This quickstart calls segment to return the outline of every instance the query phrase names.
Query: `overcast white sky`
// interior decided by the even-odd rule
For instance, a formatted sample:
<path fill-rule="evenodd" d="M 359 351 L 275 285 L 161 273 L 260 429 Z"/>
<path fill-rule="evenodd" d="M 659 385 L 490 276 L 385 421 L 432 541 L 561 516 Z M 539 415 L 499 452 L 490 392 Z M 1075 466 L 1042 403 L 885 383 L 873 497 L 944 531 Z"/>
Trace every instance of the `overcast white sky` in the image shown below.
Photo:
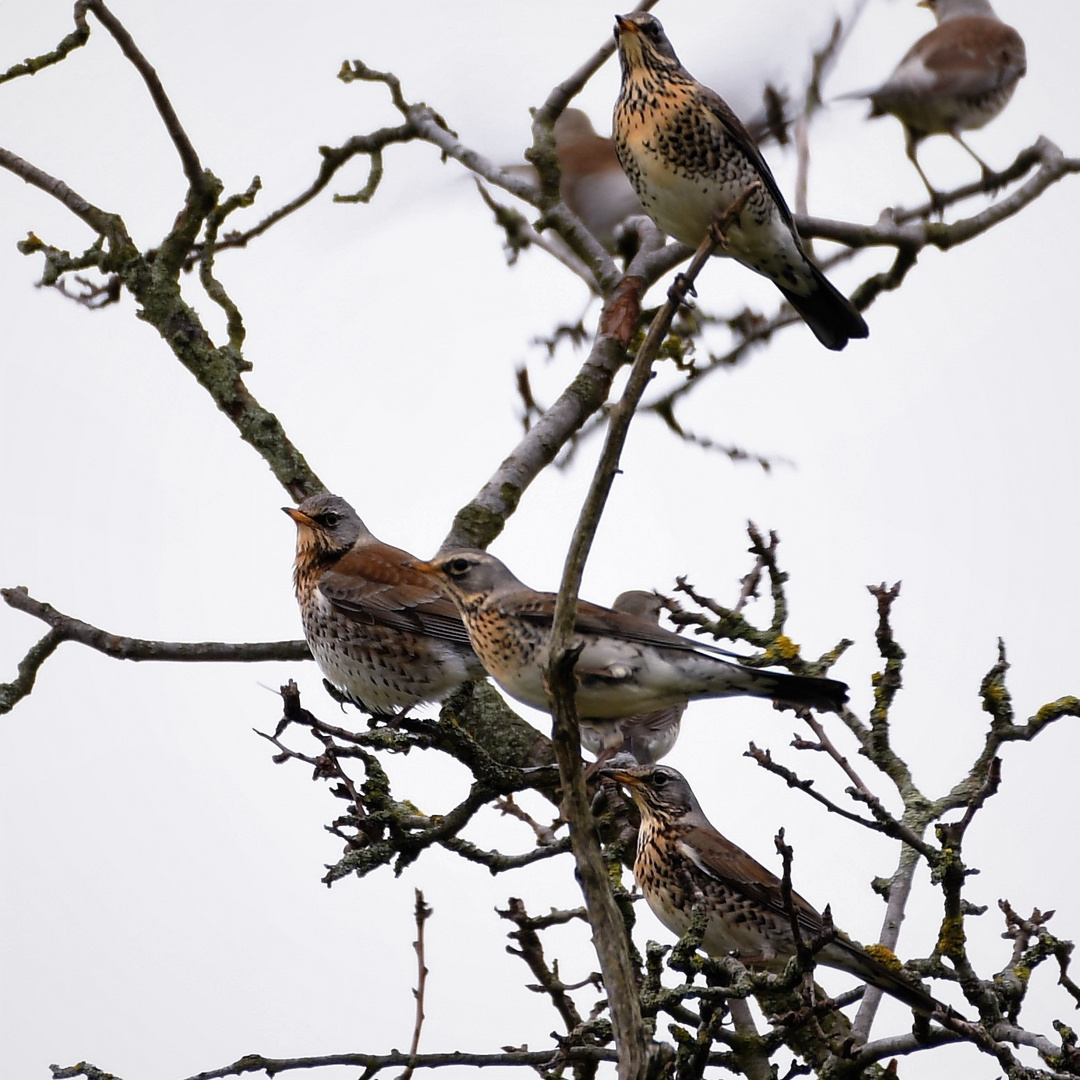
<path fill-rule="evenodd" d="M 545 1044 L 558 1018 L 527 990 L 492 907 L 518 894 L 537 911 L 578 902 L 568 858 L 504 879 L 434 851 L 396 880 L 388 871 L 326 889 L 318 881 L 341 847 L 323 828 L 340 806 L 301 766 L 275 767 L 253 728 L 270 729 L 280 713 L 271 688 L 296 677 L 309 707 L 333 714 L 313 665 L 203 666 L 125 665 L 69 644 L 43 667 L 35 693 L 2 721 L 2 1076 L 32 1078 L 84 1058 L 127 1079 L 182 1077 L 254 1053 L 286 1055 L 407 1048 L 413 1021 L 412 888 L 429 901 L 426 1051 Z M 1006 639 L 1017 715 L 1080 689 L 1077 536 L 1080 446 L 1077 317 L 1080 178 L 1070 178 L 993 233 L 947 255 L 926 251 L 904 287 L 869 310 L 870 340 L 829 355 L 797 326 L 746 365 L 704 383 L 680 415 L 689 428 L 795 463 L 770 474 L 673 442 L 649 417 L 635 424 L 582 593 L 604 603 L 628 587 L 669 589 L 679 573 L 729 603 L 749 565 L 745 520 L 781 533 L 795 638 L 813 655 L 848 635 L 858 642 L 835 669 L 865 716 L 876 659 L 870 582 L 904 580 L 894 627 L 909 656 L 893 736 L 931 796 L 955 782 L 982 740 L 978 684 Z M 246 316 L 249 383 L 329 486 L 349 498 L 379 536 L 426 556 L 519 436 L 513 369 L 527 361 L 539 396 L 550 401 L 582 358 L 565 350 L 549 363 L 531 340 L 585 310 L 585 289 L 536 251 L 506 269 L 499 234 L 461 169 L 421 146 L 390 151 L 384 188 L 369 208 L 320 200 L 245 251 L 221 256 L 218 274 Z M 74 252 L 93 238 L 57 204 L 6 173 L 0 179 L 4 513 L 0 519 L 0 579 L 112 632 L 170 640 L 270 640 L 300 635 L 289 579 L 295 529 L 278 509 L 288 498 L 152 330 L 137 320 L 131 299 L 96 314 L 34 287 L 41 265 L 14 249 L 28 231 Z M 468 143 L 496 160 L 516 161 L 528 140 L 528 109 L 607 37 L 614 9 L 594 0 L 535 3 L 116 3 L 114 7 L 158 71 L 205 164 L 234 192 L 261 175 L 260 215 L 305 187 L 318 166 L 317 148 L 396 120 L 382 89 L 335 79 L 344 58 L 398 72 L 406 96 L 435 106 Z M 153 246 L 170 227 L 183 190 L 181 171 L 138 78 L 96 23 L 90 44 L 61 66 L 0 87 L 0 142 L 124 218 L 142 247 Z M 766 862 L 779 825 L 795 846 L 797 887 L 858 938 L 876 940 L 883 911 L 865 883 L 894 867 L 894 845 L 837 824 L 740 756 L 751 738 L 843 798 L 842 780 L 787 748 L 792 722 L 758 701 L 694 705 L 669 763 L 685 771 L 716 824 Z M 995 901 L 1058 909 L 1051 930 L 1080 937 L 1075 723 L 1063 722 L 1032 746 L 1006 747 L 1003 787 L 969 835 L 970 899 L 992 910 L 969 928 L 987 972 L 1006 963 Z M 796 82 L 835 8 L 802 0 L 700 5 L 672 0 L 657 9 L 687 67 L 747 113 L 765 80 Z M 1028 42 L 1029 72 L 1006 113 L 970 141 L 991 164 L 1004 165 L 1041 133 L 1080 154 L 1074 71 L 1080 8 L 998 0 Z M 860 221 L 923 198 L 894 120 L 865 123 L 863 105 L 844 102 L 814 128 L 811 213 Z M 529 584 L 553 588 L 599 445 L 589 444 L 574 471 L 541 477 L 493 548 Z M 872 0 L 828 92 L 873 86 L 931 21 L 907 0 Z M 69 2 L 15 0 L 0 6 L 0 69 L 52 47 L 71 27 Z M 450 807 L 465 787 L 463 772 L 417 754 L 388 763 L 399 792 L 431 812 Z M 775 303 L 774 291 L 735 265 L 714 260 L 697 283 L 703 306 Z M 900 952 L 923 955 L 932 947 L 939 909 L 923 870 Z M 0 607 L 0 680 L 8 680 L 43 626 Z M 926 143 L 922 162 L 941 187 L 975 178 L 973 162 L 947 139 Z M 903 1075 L 994 1077 L 995 1064 L 970 1052 L 902 1065 Z M 1073 1018 L 1049 968 L 1035 976 L 1030 1027 Z M 568 982 L 596 968 L 580 933 L 551 936 Z M 609 64 L 579 102 L 606 131 L 618 75 Z M 523 829 L 486 819 L 471 835 L 516 850 L 530 843 Z M 832 275 L 847 290 L 887 260 L 870 253 Z M 790 155 L 767 151 L 784 190 L 793 190 Z M 192 281 L 187 291 L 219 336 L 223 325 Z M 366 175 L 357 164 L 332 187 L 355 191 Z"/>

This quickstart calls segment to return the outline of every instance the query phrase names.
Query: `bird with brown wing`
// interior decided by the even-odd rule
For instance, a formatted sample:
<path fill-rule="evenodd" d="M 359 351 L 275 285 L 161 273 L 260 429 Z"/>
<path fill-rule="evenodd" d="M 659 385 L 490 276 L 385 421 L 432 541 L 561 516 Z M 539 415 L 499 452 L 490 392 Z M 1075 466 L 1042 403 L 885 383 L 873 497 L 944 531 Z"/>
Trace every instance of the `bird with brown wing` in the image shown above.
<path fill-rule="evenodd" d="M 414 557 L 375 538 L 350 504 L 337 495 L 323 494 L 307 498 L 296 508 L 282 508 L 298 526 L 293 580 L 307 644 L 327 681 L 337 694 L 373 714 L 388 715 L 403 712 L 418 703 L 440 701 L 464 681 L 485 677 L 485 670 L 476 656 L 454 604 L 434 579 L 413 569 Z"/>
<path fill-rule="evenodd" d="M 933 187 L 917 159 L 918 144 L 929 135 L 949 134 L 979 163 L 985 180 L 995 173 L 963 139 L 960 132 L 982 128 L 1004 110 L 1026 69 L 1026 46 L 1017 31 L 998 18 L 988 0 L 919 0 L 919 6 L 931 9 L 937 20 L 937 26 L 914 43 L 886 82 L 874 90 L 842 95 L 846 98 L 865 97 L 871 101 L 871 117 L 894 114 L 904 126 L 906 153 L 921 177 L 934 205 L 940 205 L 941 194 Z"/>
<path fill-rule="evenodd" d="M 641 815 L 633 873 L 651 909 L 667 928 L 681 937 L 689 929 L 695 906 L 702 905 L 707 921 L 702 947 L 709 956 L 722 957 L 734 952 L 748 967 L 782 968 L 797 952 L 790 911 L 783 898 L 780 879 L 720 833 L 708 820 L 685 778 L 674 769 L 659 764 L 600 769 L 599 774 L 627 787 Z M 816 962 L 847 972 L 893 996 L 924 1016 L 946 1008 L 915 983 L 840 933 L 816 952 Z M 791 902 L 802 939 L 808 943 L 827 932 L 827 921 L 803 898 L 792 891 Z"/>

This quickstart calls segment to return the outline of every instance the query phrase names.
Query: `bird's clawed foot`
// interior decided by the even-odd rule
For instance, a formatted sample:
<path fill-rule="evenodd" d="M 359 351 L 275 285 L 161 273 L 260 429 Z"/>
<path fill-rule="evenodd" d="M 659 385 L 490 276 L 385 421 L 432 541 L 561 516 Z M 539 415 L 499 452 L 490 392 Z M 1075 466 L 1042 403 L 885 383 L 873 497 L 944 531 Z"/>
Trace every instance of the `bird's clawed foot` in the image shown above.
<path fill-rule="evenodd" d="M 367 724 L 370 730 L 380 724 L 395 730 L 399 727 L 402 719 L 407 715 L 408 709 L 404 708 L 395 713 L 383 713 L 375 711 L 371 712 L 367 719 Z"/>
<path fill-rule="evenodd" d="M 668 291 L 668 299 L 676 303 L 682 304 L 688 302 L 688 298 L 697 296 L 696 290 L 692 282 L 688 281 L 686 275 L 681 271 L 676 273 L 671 286 Z"/>
<path fill-rule="evenodd" d="M 729 244 L 729 238 L 726 230 L 733 223 L 737 223 L 739 215 L 752 194 L 763 191 L 762 181 L 758 179 L 747 185 L 733 202 L 710 222 L 708 234 L 715 246 L 722 248 L 727 248 Z"/>
<path fill-rule="evenodd" d="M 944 212 L 946 204 L 944 195 L 927 183 L 926 185 L 929 198 L 929 207 L 926 218 L 934 217 L 941 221 L 944 219 Z"/>
<path fill-rule="evenodd" d="M 332 684 L 328 679 L 324 678 L 322 681 L 324 688 L 330 697 L 338 703 L 343 713 L 346 705 L 356 705 L 356 702 L 348 695 Z"/>
<path fill-rule="evenodd" d="M 994 170 L 984 163 L 981 163 L 982 167 L 981 172 L 981 177 L 982 183 L 988 195 L 992 197 L 996 196 L 1004 186 L 1006 182 L 1005 177 L 999 172 Z"/>

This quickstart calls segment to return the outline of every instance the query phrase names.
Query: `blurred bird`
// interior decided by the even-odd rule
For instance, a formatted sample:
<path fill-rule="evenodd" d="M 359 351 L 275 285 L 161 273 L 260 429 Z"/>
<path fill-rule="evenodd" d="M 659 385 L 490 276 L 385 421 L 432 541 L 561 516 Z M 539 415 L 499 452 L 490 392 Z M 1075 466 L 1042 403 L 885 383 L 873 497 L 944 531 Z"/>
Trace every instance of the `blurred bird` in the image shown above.
<path fill-rule="evenodd" d="M 323 494 L 306 498 L 298 508 L 282 507 L 298 526 L 293 580 L 308 646 L 328 683 L 339 696 L 376 715 L 398 714 L 421 702 L 440 701 L 464 681 L 485 677 L 454 604 L 431 577 L 413 570 L 411 554 L 376 540 L 348 502 L 336 495 Z"/>
<path fill-rule="evenodd" d="M 615 151 L 613 141 L 597 134 L 588 116 L 579 109 L 566 108 L 554 124 L 555 151 L 561 170 L 560 195 L 567 206 L 607 250 L 614 252 L 616 248 L 616 227 L 629 217 L 641 214 L 641 205 L 620 166 Z"/>
<path fill-rule="evenodd" d="M 696 248 L 718 223 L 722 236 L 718 254 L 729 256 L 773 281 L 826 348 L 839 351 L 852 338 L 865 338 L 870 331 L 855 307 L 827 279 L 803 249 L 790 212 L 768 166 L 745 127 L 716 93 L 694 79 L 681 65 L 657 18 L 648 13 L 616 16 L 616 35 L 622 72 L 621 91 L 614 110 L 615 147 L 620 161 L 646 212 L 664 232 Z"/>
<path fill-rule="evenodd" d="M 949 134 L 980 164 L 984 181 L 995 173 L 962 138 L 960 132 L 981 128 L 1002 111 L 1026 70 L 1025 45 L 1019 34 L 996 16 L 988 0 L 919 0 L 919 6 L 931 9 L 939 25 L 914 43 L 885 84 L 876 89 L 841 95 L 845 98 L 867 97 L 872 103 L 871 117 L 892 114 L 902 122 L 905 132 L 906 153 L 921 177 L 935 207 L 940 205 L 941 195 L 934 189 L 917 159 L 917 144 L 931 134 Z"/>
<path fill-rule="evenodd" d="M 783 900 L 781 880 L 715 829 L 706 817 L 684 776 L 668 766 L 641 765 L 627 768 L 602 768 L 598 773 L 627 787 L 642 816 L 633 873 L 655 915 L 670 930 L 681 937 L 688 930 L 695 905 L 702 905 L 708 922 L 701 946 L 708 955 L 719 958 L 736 951 L 744 963 L 780 970 L 797 951 L 789 912 Z M 848 972 L 928 1016 L 943 1005 L 841 934 L 816 952 L 816 962 Z M 791 899 L 802 939 L 808 943 L 826 931 L 826 920 L 803 898 L 792 891 Z"/>
<path fill-rule="evenodd" d="M 847 700 L 846 685 L 835 680 L 765 671 L 720 659 L 729 652 L 665 631 L 649 619 L 579 601 L 570 649 L 580 649 L 575 669 L 577 713 L 587 725 L 666 709 L 699 698 L 745 695 L 835 711 Z M 457 549 L 442 553 L 430 563 L 414 563 L 416 570 L 436 578 L 456 602 L 474 648 L 488 672 L 509 695 L 535 708 L 550 709 L 544 674 L 548 662 L 556 595 L 534 591 L 519 581 L 499 560 L 481 550 Z"/>
<path fill-rule="evenodd" d="M 587 719 L 580 722 L 580 742 L 597 759 L 593 766 L 603 764 L 618 753 L 629 753 L 640 764 L 652 763 L 667 755 L 679 737 L 682 716 L 688 704 L 684 702 L 654 712 L 636 714 L 616 720 Z M 655 593 L 637 590 L 621 593 L 612 604 L 612 610 L 647 620 L 658 626 L 662 605 Z"/>

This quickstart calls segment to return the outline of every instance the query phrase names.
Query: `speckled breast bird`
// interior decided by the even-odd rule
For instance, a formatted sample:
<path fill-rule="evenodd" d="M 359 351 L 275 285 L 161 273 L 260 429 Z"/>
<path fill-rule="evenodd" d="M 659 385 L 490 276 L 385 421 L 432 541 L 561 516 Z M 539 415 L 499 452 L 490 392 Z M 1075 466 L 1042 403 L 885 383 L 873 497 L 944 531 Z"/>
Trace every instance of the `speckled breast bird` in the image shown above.
<path fill-rule="evenodd" d="M 694 699 L 740 695 L 755 696 L 789 704 L 836 711 L 847 698 L 847 685 L 834 680 L 766 671 L 722 659 L 733 654 L 662 629 L 647 618 L 579 601 L 571 648 L 581 647 L 575 669 L 577 713 L 587 725 L 597 720 L 609 720 L 662 710 Z M 474 648 L 491 677 L 511 696 L 537 709 L 550 709 L 543 676 L 549 657 L 556 594 L 537 592 L 524 585 L 499 560 L 482 550 L 456 549 L 442 553 L 429 563 L 416 563 L 417 569 L 438 579 L 457 605 Z"/>
<path fill-rule="evenodd" d="M 852 338 L 865 338 L 870 331 L 859 312 L 828 280 L 803 249 L 789 209 L 768 166 L 748 131 L 718 94 L 697 81 L 683 68 L 658 20 L 649 13 L 616 16 L 616 36 L 622 72 L 621 91 L 614 110 L 614 135 L 617 155 L 647 214 L 668 234 L 696 249 L 725 212 L 732 218 L 722 222 L 723 244 L 719 251 L 773 281 L 825 347 L 839 351 Z"/>
<path fill-rule="evenodd" d="M 322 494 L 305 499 L 297 508 L 282 508 L 298 526 L 293 580 L 307 643 L 326 680 L 343 698 L 376 715 L 398 715 L 418 703 L 440 701 L 464 681 L 485 677 L 484 669 L 469 644 L 468 635 L 454 605 L 433 579 L 412 569 L 413 555 L 375 539 L 350 504 L 336 495 Z"/>
<path fill-rule="evenodd" d="M 652 763 L 666 756 L 676 743 L 687 703 L 683 702 L 657 711 L 637 714 L 615 720 L 606 721 L 594 718 L 580 721 L 580 742 L 596 759 L 595 765 L 600 765 L 619 753 L 628 753 L 640 764 Z M 631 590 L 620 594 L 612 604 L 612 610 L 647 620 L 658 626 L 662 605 L 656 593 L 639 590 Z"/>
<path fill-rule="evenodd" d="M 1026 73 L 1026 50 L 1020 34 L 997 17 L 988 0 L 920 0 L 919 6 L 931 9 L 939 24 L 912 46 L 885 84 L 872 91 L 843 96 L 869 98 L 873 107 L 870 116 L 895 115 L 904 125 L 907 153 L 936 205 L 940 197 L 917 160 L 917 146 L 927 135 L 950 134 L 979 164 L 985 179 L 995 173 L 962 138 L 960 132 L 981 128 L 1000 113 L 1011 98 L 1020 78 Z"/>
<path fill-rule="evenodd" d="M 695 903 L 701 903 L 708 920 L 702 947 L 709 956 L 722 957 L 736 951 L 745 964 L 780 970 L 796 952 L 789 913 L 783 902 L 780 879 L 715 829 L 706 817 L 684 776 L 668 766 L 644 765 L 627 768 L 602 768 L 598 774 L 627 786 L 642 816 L 633 873 L 651 909 L 667 928 L 681 937 L 689 927 Z M 816 952 L 816 962 L 851 973 L 927 1016 L 941 1006 L 933 997 L 841 934 Z M 825 920 L 805 899 L 793 892 L 792 900 L 803 939 L 808 943 L 825 931 Z"/>

